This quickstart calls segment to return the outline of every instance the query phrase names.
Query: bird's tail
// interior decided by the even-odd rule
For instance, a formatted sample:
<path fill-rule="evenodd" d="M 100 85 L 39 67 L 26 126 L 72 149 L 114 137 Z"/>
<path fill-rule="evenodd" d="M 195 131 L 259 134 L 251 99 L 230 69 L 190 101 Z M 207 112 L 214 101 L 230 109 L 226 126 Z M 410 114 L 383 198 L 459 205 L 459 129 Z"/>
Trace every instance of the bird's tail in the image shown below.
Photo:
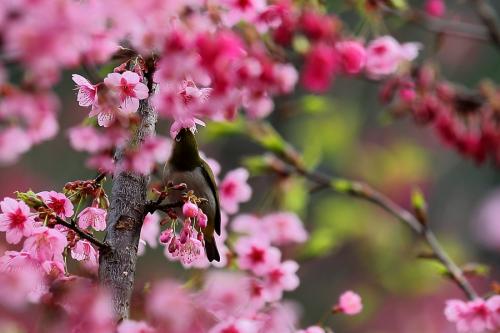
<path fill-rule="evenodd" d="M 219 262 L 220 261 L 220 257 L 216 244 L 214 236 L 213 235 L 210 237 L 206 237 L 205 240 L 205 248 L 208 260 L 211 262 L 215 260 L 215 261 Z"/>

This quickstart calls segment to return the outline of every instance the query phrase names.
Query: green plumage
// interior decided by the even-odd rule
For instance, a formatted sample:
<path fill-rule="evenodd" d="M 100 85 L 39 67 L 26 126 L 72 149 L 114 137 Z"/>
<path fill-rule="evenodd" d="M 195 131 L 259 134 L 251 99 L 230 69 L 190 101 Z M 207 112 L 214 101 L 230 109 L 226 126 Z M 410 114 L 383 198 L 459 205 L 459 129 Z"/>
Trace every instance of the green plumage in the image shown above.
<path fill-rule="evenodd" d="M 214 231 L 220 236 L 221 220 L 219 198 L 215 178 L 211 169 L 207 163 L 200 157 L 196 140 L 193 133 L 188 129 L 182 129 L 176 137 L 171 157 L 167 163 L 165 171 L 165 183 L 171 182 L 174 184 L 186 183 L 188 190 L 192 190 L 197 197 L 208 200 L 199 204 L 199 206 L 207 216 L 207 227 L 202 230 L 204 237 L 207 256 L 210 261 L 220 261 L 220 257 L 216 245 L 214 235 Z M 172 193 L 169 197 L 169 201 L 175 202 L 181 199 L 180 194 Z"/>

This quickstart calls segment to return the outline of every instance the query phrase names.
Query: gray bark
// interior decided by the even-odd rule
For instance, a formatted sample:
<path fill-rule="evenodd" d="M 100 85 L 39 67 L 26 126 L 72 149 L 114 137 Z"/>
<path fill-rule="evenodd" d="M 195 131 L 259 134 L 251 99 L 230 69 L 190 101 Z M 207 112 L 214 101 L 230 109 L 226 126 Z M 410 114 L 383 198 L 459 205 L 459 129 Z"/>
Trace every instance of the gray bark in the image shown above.
<path fill-rule="evenodd" d="M 117 167 L 112 182 L 111 200 L 107 218 L 107 225 L 105 242 L 110 248 L 101 249 L 99 263 L 99 278 L 101 283 L 110 290 L 115 314 L 119 320 L 128 318 L 129 314 L 130 301 L 133 289 L 139 238 L 143 220 L 146 214 L 146 198 L 149 176 L 140 175 L 128 171 L 120 170 L 119 166 L 122 159 L 123 151 L 118 151 L 115 158 Z M 140 102 L 139 114 L 141 119 L 139 127 L 131 140 L 130 145 L 134 145 L 142 143 L 146 137 L 154 135 L 157 115 L 150 103 L 150 99 L 146 99 Z"/>

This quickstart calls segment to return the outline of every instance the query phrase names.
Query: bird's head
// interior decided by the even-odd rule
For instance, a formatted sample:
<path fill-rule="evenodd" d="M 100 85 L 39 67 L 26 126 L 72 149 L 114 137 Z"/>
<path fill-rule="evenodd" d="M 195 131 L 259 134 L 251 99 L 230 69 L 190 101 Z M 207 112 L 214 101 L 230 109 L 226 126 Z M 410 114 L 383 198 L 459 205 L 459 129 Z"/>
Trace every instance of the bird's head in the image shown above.
<path fill-rule="evenodd" d="M 198 146 L 193 132 L 188 128 L 182 128 L 178 133 L 175 138 L 175 140 L 171 158 L 170 159 L 170 163 L 174 164 L 177 168 L 182 169 L 191 169 L 199 165 L 199 161 L 200 159 L 198 151 Z"/>

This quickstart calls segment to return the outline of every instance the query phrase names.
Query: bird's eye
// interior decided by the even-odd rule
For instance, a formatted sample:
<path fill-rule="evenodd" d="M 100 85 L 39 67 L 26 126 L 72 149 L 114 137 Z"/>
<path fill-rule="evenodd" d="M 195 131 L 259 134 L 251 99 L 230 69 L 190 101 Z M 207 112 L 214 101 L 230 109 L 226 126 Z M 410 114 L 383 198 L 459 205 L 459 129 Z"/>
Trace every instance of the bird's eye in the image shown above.
<path fill-rule="evenodd" d="M 178 136 L 174 139 L 178 142 L 182 141 L 180 140 L 182 139 Z"/>

